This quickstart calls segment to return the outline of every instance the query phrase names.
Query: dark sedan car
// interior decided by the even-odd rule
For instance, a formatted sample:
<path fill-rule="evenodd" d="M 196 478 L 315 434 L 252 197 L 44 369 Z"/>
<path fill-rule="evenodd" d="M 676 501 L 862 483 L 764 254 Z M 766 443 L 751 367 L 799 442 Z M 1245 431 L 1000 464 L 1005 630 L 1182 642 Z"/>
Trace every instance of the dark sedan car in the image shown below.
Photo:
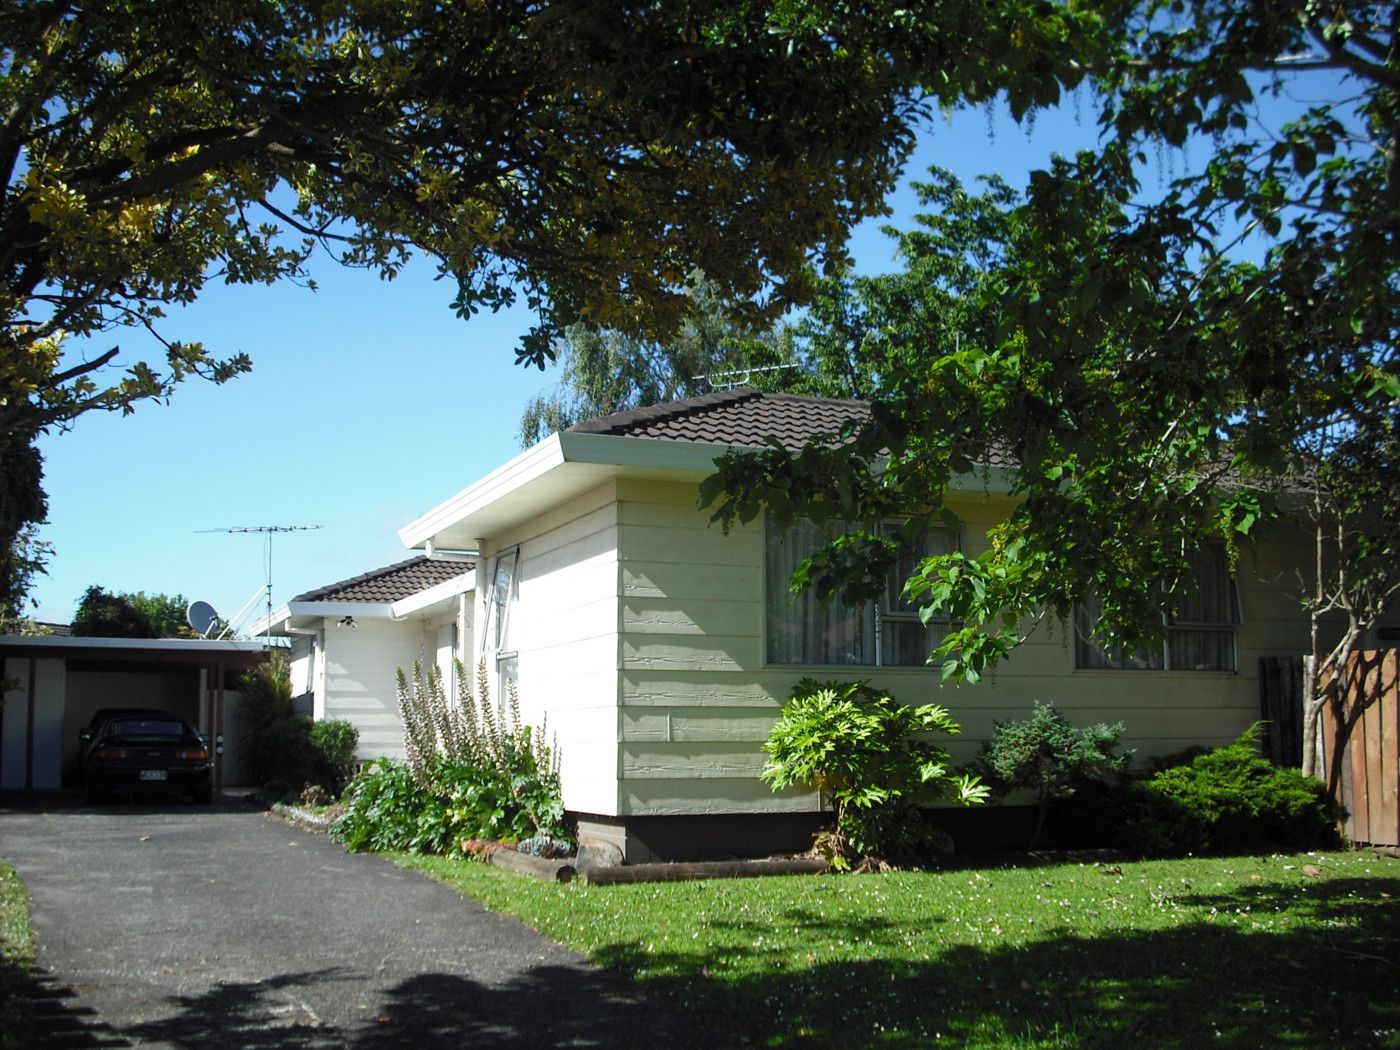
<path fill-rule="evenodd" d="M 156 711 L 107 718 L 95 731 L 85 753 L 83 767 L 84 798 L 91 803 L 110 793 L 181 793 L 190 795 L 196 802 L 207 803 L 213 798 L 209 745 L 189 723 L 173 715 Z"/>

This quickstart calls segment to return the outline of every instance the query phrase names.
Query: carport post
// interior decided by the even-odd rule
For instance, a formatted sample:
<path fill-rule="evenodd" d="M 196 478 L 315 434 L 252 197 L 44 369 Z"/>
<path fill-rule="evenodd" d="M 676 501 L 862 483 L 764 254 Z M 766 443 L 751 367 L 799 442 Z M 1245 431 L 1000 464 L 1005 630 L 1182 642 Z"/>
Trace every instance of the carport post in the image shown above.
<path fill-rule="evenodd" d="M 224 701 L 225 665 L 223 661 L 219 661 L 217 665 L 214 711 L 213 739 L 211 743 L 215 750 L 215 769 L 214 788 L 215 792 L 221 792 L 223 783 L 224 759 L 221 742 L 224 730 Z"/>

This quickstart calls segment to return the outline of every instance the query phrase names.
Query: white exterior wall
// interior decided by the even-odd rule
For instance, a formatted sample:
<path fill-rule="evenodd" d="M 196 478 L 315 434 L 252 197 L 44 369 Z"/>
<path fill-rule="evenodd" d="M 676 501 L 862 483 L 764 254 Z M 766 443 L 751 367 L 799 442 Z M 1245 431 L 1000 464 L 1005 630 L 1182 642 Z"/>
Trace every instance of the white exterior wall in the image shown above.
<path fill-rule="evenodd" d="M 941 688 L 935 671 L 925 668 L 764 665 L 764 560 L 762 523 L 734 529 L 727 537 L 696 509 L 694 484 L 621 482 L 616 510 L 621 581 L 618 776 L 621 814 L 654 815 L 815 810 L 816 798 L 808 792 L 773 793 L 758 778 L 764 757 L 760 746 L 791 687 L 801 678 L 869 680 L 905 702 L 944 704 L 965 729 L 948 743 L 956 761 L 970 761 L 997 721 L 1027 718 L 1035 701 L 1053 702 L 1076 723 L 1124 722 L 1123 746 L 1137 749 L 1138 760 L 1198 744 L 1213 746 L 1230 742 L 1259 717 L 1258 657 L 1302 653 L 1307 646 L 1307 623 L 1298 606 L 1294 568 L 1308 551 L 1295 543 L 1273 541 L 1257 555 L 1245 552 L 1237 569 L 1244 625 L 1237 631 L 1238 673 L 1076 670 L 1069 628 L 1044 624 L 1010 659 L 979 685 Z M 1010 509 L 1006 499 L 972 496 L 952 504 L 963 522 L 962 548 L 973 556 L 987 547 L 986 531 Z"/>
<path fill-rule="evenodd" d="M 436 633 L 426 630 L 422 620 L 398 622 L 364 617 L 356 620 L 356 628 L 328 626 L 324 635 L 324 700 L 318 703 L 317 717 L 348 720 L 359 732 L 357 756 L 361 761 L 379 757 L 403 758 L 404 754 L 401 718 L 398 714 L 396 673 L 399 668 L 410 674 L 414 661 L 435 658 Z"/>
<path fill-rule="evenodd" d="M 1 678 L 13 680 L 16 686 L 5 693 L 3 711 L 3 758 L 0 762 L 3 773 L 0 790 L 21 790 L 25 788 L 26 756 L 30 734 L 29 715 L 29 694 L 32 664 L 34 697 L 34 724 L 32 728 L 32 789 L 51 790 L 61 787 L 63 714 L 66 685 L 65 662 L 61 659 L 5 658 Z"/>
<path fill-rule="evenodd" d="M 523 721 L 537 727 L 543 724 L 560 749 L 563 796 L 567 809 L 612 816 L 618 814 L 618 527 L 613 485 L 609 485 L 572 500 L 514 532 L 489 538 L 478 561 L 475 652 L 485 657 L 494 690 L 496 681 L 494 654 L 488 649 L 496 552 L 519 544 L 518 599 L 510 614 L 510 643 L 518 655 L 518 693 Z"/>

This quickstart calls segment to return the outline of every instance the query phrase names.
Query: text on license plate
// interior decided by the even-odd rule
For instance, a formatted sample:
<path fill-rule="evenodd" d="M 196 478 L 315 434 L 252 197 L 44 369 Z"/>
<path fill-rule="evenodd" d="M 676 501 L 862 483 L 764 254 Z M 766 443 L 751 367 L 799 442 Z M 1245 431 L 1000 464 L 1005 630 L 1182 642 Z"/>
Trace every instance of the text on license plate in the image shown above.
<path fill-rule="evenodd" d="M 163 781 L 167 780 L 167 770 L 141 770 L 139 775 L 140 781 Z"/>

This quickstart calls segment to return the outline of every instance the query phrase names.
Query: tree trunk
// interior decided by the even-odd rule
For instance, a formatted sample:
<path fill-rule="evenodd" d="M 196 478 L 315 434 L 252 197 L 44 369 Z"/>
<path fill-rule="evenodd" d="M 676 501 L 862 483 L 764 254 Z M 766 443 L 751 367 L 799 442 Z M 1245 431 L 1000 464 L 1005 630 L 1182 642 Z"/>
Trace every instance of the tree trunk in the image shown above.
<path fill-rule="evenodd" d="M 1317 666 L 1318 662 L 1314 654 L 1303 657 L 1302 710 L 1302 773 L 1306 776 L 1320 779 L 1318 768 L 1318 742 L 1322 702 L 1318 699 Z"/>

